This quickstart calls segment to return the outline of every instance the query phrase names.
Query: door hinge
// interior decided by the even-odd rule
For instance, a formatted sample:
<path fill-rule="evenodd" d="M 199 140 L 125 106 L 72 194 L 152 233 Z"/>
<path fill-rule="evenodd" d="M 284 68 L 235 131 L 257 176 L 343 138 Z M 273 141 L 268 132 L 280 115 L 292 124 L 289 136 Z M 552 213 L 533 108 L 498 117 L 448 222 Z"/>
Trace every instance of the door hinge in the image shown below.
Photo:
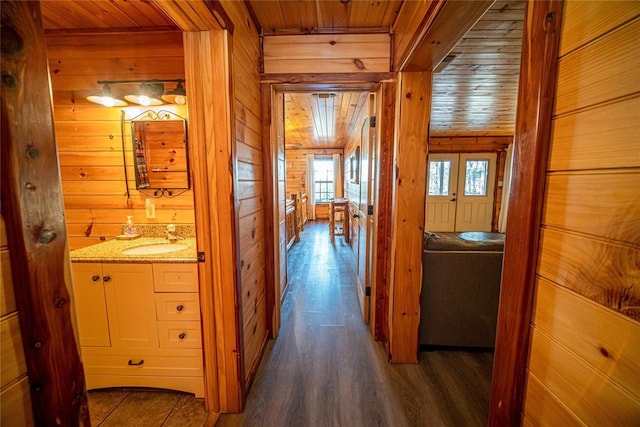
<path fill-rule="evenodd" d="M 198 252 L 197 253 L 197 261 L 200 262 L 205 262 L 205 252 L 201 251 L 200 251 Z"/>
<path fill-rule="evenodd" d="M 372 205 L 368 205 L 367 210 L 367 214 L 369 215 L 373 215 L 374 213 L 374 206 Z"/>
<path fill-rule="evenodd" d="M 371 118 L 370 116 L 370 127 L 375 128 L 376 126 L 376 116 L 372 116 Z"/>
<path fill-rule="evenodd" d="M 366 287 L 365 288 L 365 296 L 370 297 L 371 295 L 371 288 L 372 287 L 368 286 Z"/>

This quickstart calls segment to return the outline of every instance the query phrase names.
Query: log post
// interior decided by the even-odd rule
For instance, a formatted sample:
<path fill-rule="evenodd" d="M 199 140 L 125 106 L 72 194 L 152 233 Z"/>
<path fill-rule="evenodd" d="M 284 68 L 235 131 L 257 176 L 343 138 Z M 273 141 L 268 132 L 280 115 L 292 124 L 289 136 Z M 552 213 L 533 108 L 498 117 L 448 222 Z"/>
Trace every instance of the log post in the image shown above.
<path fill-rule="evenodd" d="M 64 211 L 54 131 L 51 93 L 39 2 L 3 1 L 1 7 L 2 37 L 1 51 L 2 65 L 1 93 L 2 149 L 2 207 L 7 224 L 7 233 L 12 252 L 12 272 L 17 305 L 20 312 L 20 324 L 30 386 L 35 425 L 89 425 L 89 419 L 85 381 L 71 316 L 71 299 L 64 274 L 68 267 Z"/>

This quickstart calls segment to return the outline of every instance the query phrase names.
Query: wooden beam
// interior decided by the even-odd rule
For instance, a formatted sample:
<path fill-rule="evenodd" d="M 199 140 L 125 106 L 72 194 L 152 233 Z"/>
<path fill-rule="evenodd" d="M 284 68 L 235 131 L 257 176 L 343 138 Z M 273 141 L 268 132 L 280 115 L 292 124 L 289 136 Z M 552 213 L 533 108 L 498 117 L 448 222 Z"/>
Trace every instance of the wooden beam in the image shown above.
<path fill-rule="evenodd" d="M 418 354 L 418 328 L 420 317 L 420 296 L 422 280 L 422 267 L 424 211 L 426 184 L 426 165 L 431 96 L 431 72 L 426 72 L 399 73 L 399 92 L 397 96 L 399 107 L 395 142 L 396 177 L 394 193 L 392 252 L 392 281 L 390 289 L 390 320 L 389 345 L 390 361 L 398 363 L 416 363 Z"/>
<path fill-rule="evenodd" d="M 64 272 L 69 271 L 63 203 L 54 131 L 51 91 L 39 2 L 3 1 L 1 10 L 2 36 L 1 132 L 2 150 L 2 207 L 7 226 L 8 241 L 12 249 L 11 267 L 29 380 L 35 425 L 90 425 L 85 380 L 71 315 L 72 300 Z"/>
<path fill-rule="evenodd" d="M 154 0 L 155 4 L 168 16 L 172 19 L 181 30 L 190 32 L 197 31 L 219 30 L 226 29 L 233 33 L 233 24 L 224 10 L 218 1 L 198 0 Z"/>
<path fill-rule="evenodd" d="M 406 61 L 398 63 L 398 69 L 402 71 L 432 71 L 455 46 L 458 42 L 473 26 L 492 5 L 495 0 L 468 0 L 466 1 L 447 1 L 439 11 L 435 19 L 429 26 L 427 30 L 406 59 Z"/>
<path fill-rule="evenodd" d="M 337 90 L 342 88 L 336 86 L 340 84 L 367 83 L 378 83 L 387 80 L 392 80 L 395 74 L 388 72 L 382 73 L 333 73 L 321 74 L 317 73 L 295 74 L 288 73 L 282 74 L 264 74 L 260 83 L 283 84 L 324 84 L 328 85 Z M 364 90 L 372 89 L 370 87 Z M 349 87 L 350 91 L 353 88 Z"/>
<path fill-rule="evenodd" d="M 230 76 L 231 56 L 227 31 L 201 31 L 184 33 L 186 79 L 190 117 L 190 162 L 193 166 L 195 211 L 198 250 L 204 252 L 205 262 L 200 264 L 200 288 L 203 331 L 203 346 L 205 353 L 205 373 L 206 397 L 208 402 L 219 402 L 219 406 L 212 406 L 213 410 L 223 412 L 241 412 L 243 403 L 243 394 L 241 350 L 241 325 L 238 309 L 238 241 L 234 201 L 232 127 L 232 90 Z"/>
<path fill-rule="evenodd" d="M 489 426 L 505 426 L 520 425 L 528 355 L 530 327 L 543 200 L 543 195 L 555 89 L 557 58 L 560 35 L 563 1 L 541 0 L 527 2 L 520 75 L 518 107 L 516 122 L 513 170 L 504 255 L 490 406 Z"/>

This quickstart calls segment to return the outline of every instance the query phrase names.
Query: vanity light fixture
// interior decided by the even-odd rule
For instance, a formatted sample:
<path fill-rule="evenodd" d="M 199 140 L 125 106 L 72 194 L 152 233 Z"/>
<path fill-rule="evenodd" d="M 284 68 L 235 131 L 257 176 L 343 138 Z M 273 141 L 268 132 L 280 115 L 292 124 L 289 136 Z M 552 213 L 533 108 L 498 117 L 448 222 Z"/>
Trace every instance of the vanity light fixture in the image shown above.
<path fill-rule="evenodd" d="M 162 96 L 162 100 L 171 103 L 175 104 L 182 105 L 186 104 L 186 91 L 180 80 L 177 84 L 176 88 L 168 92 Z"/>
<path fill-rule="evenodd" d="M 149 81 L 141 82 L 139 89 L 132 93 L 125 95 L 126 100 L 133 103 L 145 106 L 157 106 L 163 104 L 161 97 L 164 91 L 164 84 L 161 82 Z"/>
<path fill-rule="evenodd" d="M 125 95 L 124 98 L 129 102 L 145 106 L 159 106 L 166 102 L 181 105 L 186 104 L 186 92 L 183 84 L 185 80 L 181 79 L 163 80 L 153 79 L 151 80 L 116 80 L 112 81 L 100 80 L 96 83 L 103 85 L 102 91 L 96 92 L 87 97 L 87 100 L 109 107 L 121 107 L 129 105 L 125 101 L 115 97 L 112 94 L 110 85 L 127 84 L 139 84 L 138 89 Z M 164 94 L 164 83 L 177 83 L 176 88 Z"/>
<path fill-rule="evenodd" d="M 87 99 L 92 102 L 100 104 L 107 107 L 118 107 L 127 106 L 128 104 L 123 100 L 113 97 L 111 90 L 108 84 L 104 83 L 103 89 L 101 91 L 95 92 L 88 96 Z"/>

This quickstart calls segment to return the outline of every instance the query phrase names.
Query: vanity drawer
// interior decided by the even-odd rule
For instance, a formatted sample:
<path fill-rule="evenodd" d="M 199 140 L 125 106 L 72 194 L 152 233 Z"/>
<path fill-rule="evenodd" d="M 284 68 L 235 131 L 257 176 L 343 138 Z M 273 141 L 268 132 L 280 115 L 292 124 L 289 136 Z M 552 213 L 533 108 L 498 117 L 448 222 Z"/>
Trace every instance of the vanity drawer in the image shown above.
<path fill-rule="evenodd" d="M 155 351 L 151 352 L 143 351 L 138 352 L 134 351 L 102 351 L 94 352 L 92 348 L 83 347 L 83 359 L 84 369 L 86 374 L 141 376 L 203 376 L 201 350 L 191 350 Z"/>
<path fill-rule="evenodd" d="M 155 293 L 155 301 L 157 320 L 186 321 L 200 321 L 199 295 L 196 293 Z"/>
<path fill-rule="evenodd" d="M 158 326 L 159 340 L 161 348 L 190 348 L 194 349 L 201 348 L 201 329 L 199 321 L 159 321 Z"/>
<path fill-rule="evenodd" d="M 156 292 L 198 292 L 198 272 L 196 263 L 168 263 L 166 264 L 153 264 L 154 286 Z"/>

